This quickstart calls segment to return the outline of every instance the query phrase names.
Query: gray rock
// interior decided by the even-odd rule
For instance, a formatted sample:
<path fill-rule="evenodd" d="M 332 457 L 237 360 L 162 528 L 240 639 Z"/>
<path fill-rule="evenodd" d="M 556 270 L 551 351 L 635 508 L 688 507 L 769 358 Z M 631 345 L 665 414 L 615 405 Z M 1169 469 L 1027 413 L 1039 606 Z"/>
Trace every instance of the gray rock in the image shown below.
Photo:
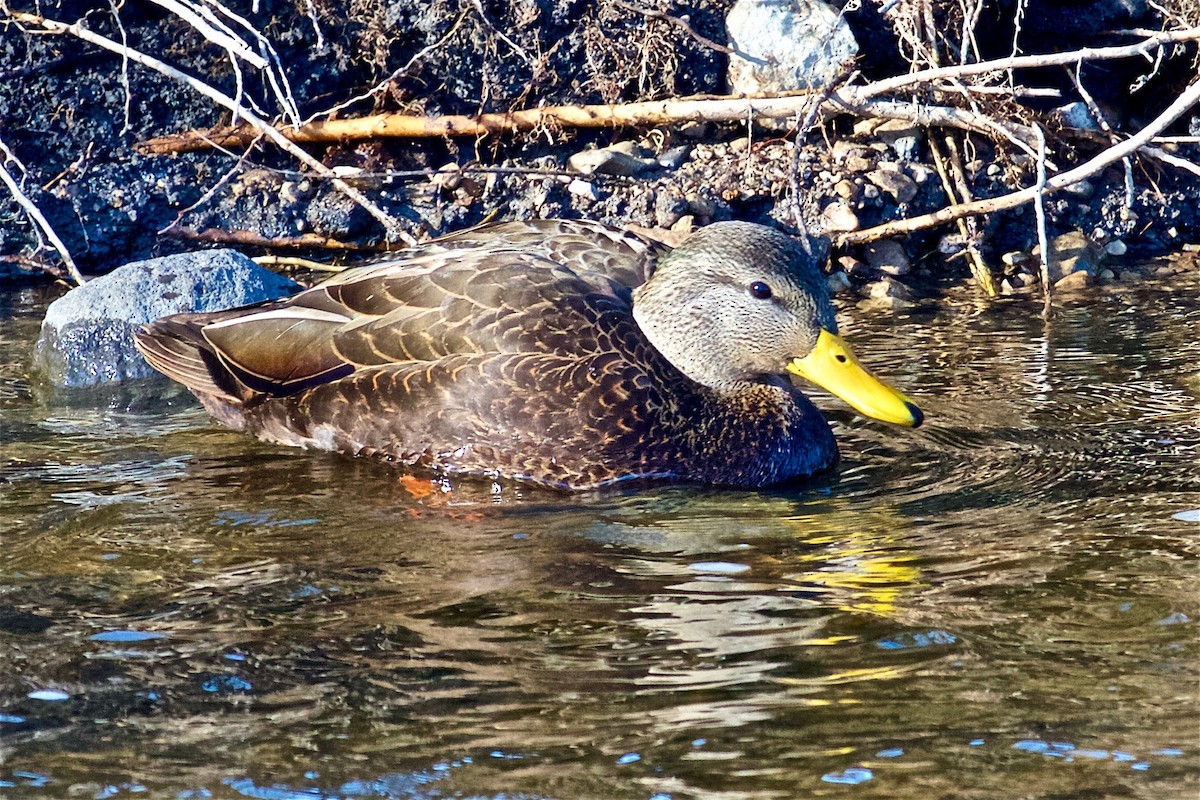
<path fill-rule="evenodd" d="M 1104 247 L 1104 252 L 1108 255 L 1116 257 L 1124 256 L 1127 252 L 1127 246 L 1123 240 L 1119 239 L 1114 239 L 1106 244 Z"/>
<path fill-rule="evenodd" d="M 826 278 L 826 280 L 830 293 L 836 295 L 850 291 L 853 287 L 849 277 L 845 272 L 839 270 L 829 274 Z"/>
<path fill-rule="evenodd" d="M 670 228 L 684 216 L 689 213 L 687 200 L 665 191 L 656 194 L 655 203 L 655 218 L 657 226 L 663 228 Z"/>
<path fill-rule="evenodd" d="M 874 133 L 880 140 L 889 145 L 899 158 L 905 161 L 911 161 L 917 156 L 923 131 L 919 126 L 914 123 L 903 120 L 888 120 L 876 127 Z"/>
<path fill-rule="evenodd" d="M 832 7 L 820 0 L 738 0 L 725 19 L 731 47 L 736 51 L 729 57 L 728 82 L 732 93 L 779 92 L 817 88 L 829 85 L 839 76 L 845 64 L 858 54 L 858 45 L 848 25 Z"/>
<path fill-rule="evenodd" d="M 602 174 L 631 177 L 659 166 L 657 159 L 644 155 L 632 148 L 615 145 L 606 148 L 582 151 L 571 156 L 567 162 L 569 168 L 585 175 Z"/>
<path fill-rule="evenodd" d="M 885 277 L 877 281 L 869 284 L 867 288 L 869 297 L 875 299 L 896 298 L 908 301 L 912 299 L 912 293 L 905 285 L 889 277 Z"/>
<path fill-rule="evenodd" d="M 658 156 L 658 163 L 660 167 L 667 169 L 677 169 L 687 161 L 690 156 L 692 148 L 690 145 L 680 145 L 669 148 Z"/>
<path fill-rule="evenodd" d="M 134 348 L 132 334 L 141 325 L 167 315 L 182 312 L 219 310 L 281 297 L 299 290 L 299 284 L 256 265 L 248 258 L 233 250 L 213 250 L 178 255 L 127 264 L 68 293 L 48 306 L 36 347 L 36 360 L 54 385 L 77 387 L 149 377 L 155 373 Z"/>

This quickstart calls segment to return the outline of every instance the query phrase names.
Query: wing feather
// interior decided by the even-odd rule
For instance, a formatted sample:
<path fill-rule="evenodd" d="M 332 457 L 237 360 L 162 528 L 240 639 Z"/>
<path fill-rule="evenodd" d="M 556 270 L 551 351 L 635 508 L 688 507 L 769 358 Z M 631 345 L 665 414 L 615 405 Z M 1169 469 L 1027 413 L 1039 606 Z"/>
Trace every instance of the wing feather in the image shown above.
<path fill-rule="evenodd" d="M 138 341 L 154 366 L 199 392 L 241 398 L 291 396 L 320 384 L 338 381 L 359 370 L 410 362 L 432 362 L 459 355 L 532 353 L 583 359 L 609 351 L 637 337 L 630 318 L 631 290 L 652 271 L 663 249 L 631 235 L 579 220 L 508 224 L 448 236 L 401 254 L 399 260 L 348 270 L 291 298 L 215 314 L 178 315 L 152 324 Z"/>

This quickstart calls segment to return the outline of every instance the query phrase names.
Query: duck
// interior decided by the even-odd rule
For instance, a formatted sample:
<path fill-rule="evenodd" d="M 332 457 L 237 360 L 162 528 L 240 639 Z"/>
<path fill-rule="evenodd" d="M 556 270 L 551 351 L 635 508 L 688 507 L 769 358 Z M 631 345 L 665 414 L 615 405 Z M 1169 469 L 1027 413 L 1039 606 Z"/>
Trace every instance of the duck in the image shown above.
<path fill-rule="evenodd" d="M 635 481 L 662 481 L 754 489 L 807 478 L 835 467 L 839 452 L 830 424 L 793 382 L 796 375 L 831 392 L 868 417 L 908 428 L 921 425 L 923 414 L 910 399 L 863 368 L 838 332 L 835 309 L 817 259 L 795 239 L 773 228 L 749 222 L 717 222 L 698 229 L 673 249 L 631 231 L 581 219 L 500 222 L 460 232 L 396 253 L 385 262 L 353 268 L 287 298 L 224 311 L 175 314 L 139 328 L 136 347 L 155 369 L 188 388 L 217 422 L 269 442 L 380 459 L 413 474 L 503 480 L 566 490 L 587 490 Z"/>

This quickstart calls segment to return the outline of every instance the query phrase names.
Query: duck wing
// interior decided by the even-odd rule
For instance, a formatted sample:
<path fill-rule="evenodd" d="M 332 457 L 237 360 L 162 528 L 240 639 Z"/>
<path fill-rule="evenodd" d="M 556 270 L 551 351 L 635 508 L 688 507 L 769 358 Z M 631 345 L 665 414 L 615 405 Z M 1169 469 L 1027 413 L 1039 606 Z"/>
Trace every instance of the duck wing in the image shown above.
<path fill-rule="evenodd" d="M 669 252 L 669 247 L 625 230 L 616 229 L 593 221 L 556 219 L 519 221 L 484 225 L 458 232 L 421 245 L 416 250 L 417 254 L 452 252 L 464 249 L 509 249 L 527 252 L 576 269 L 605 275 L 633 289 L 645 282 L 653 272 L 659 260 Z"/>
<path fill-rule="evenodd" d="M 577 358 L 614 349 L 614 338 L 637 336 L 630 317 L 630 287 L 613 276 L 634 280 L 651 268 L 659 253 L 650 245 L 629 244 L 617 255 L 595 255 L 606 248 L 576 229 L 558 233 L 538 248 L 520 240 L 538 231 L 509 230 L 518 242 L 490 236 L 486 245 L 466 239 L 445 244 L 443 239 L 411 252 L 403 260 L 350 270 L 287 299 L 224 312 L 177 315 L 152 323 L 137 334 L 139 347 L 153 366 L 193 389 L 241 405 L 258 397 L 287 396 L 370 367 L 409 362 L 428 362 L 458 354 L 507 353 L 548 353 Z"/>

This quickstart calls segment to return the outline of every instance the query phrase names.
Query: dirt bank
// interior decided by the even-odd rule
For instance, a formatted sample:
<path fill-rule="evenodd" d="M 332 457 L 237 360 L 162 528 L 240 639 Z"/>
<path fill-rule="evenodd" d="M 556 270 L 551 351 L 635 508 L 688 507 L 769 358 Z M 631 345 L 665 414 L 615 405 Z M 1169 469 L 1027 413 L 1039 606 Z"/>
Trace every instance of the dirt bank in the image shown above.
<path fill-rule="evenodd" d="M 263 0 L 229 5 L 250 27 L 224 20 L 263 54 L 267 69 L 231 69 L 231 58 L 179 15 L 147 3 L 120 7 L 119 26 L 107 4 L 43 2 L 41 14 L 67 23 L 86 18 L 87 29 L 163 60 L 215 88 L 255 104 L 265 118 L 286 117 L 289 102 L 302 120 L 340 106 L 331 119 L 395 110 L 428 114 L 470 114 L 569 103 L 611 103 L 726 91 L 725 17 L 733 0 L 626 3 L 615 0 L 517 0 L 509 2 Z M 715 219 L 766 221 L 786 230 L 851 230 L 935 210 L 949 202 L 931 146 L 945 147 L 945 131 L 845 116 L 825 121 L 803 138 L 798 154 L 788 130 L 732 123 L 579 132 L 548 127 L 510 137 L 345 142 L 307 148 L 421 240 L 493 218 L 584 217 L 681 233 Z M 278 148 L 145 156 L 134 146 L 155 136 L 228 123 L 229 115 L 189 86 L 68 35 L 31 35 L 10 19 L 0 41 L 0 136 L 25 169 L 9 167 L 84 272 L 98 274 L 131 260 L 204 246 L 195 237 L 272 242 L 278 246 L 242 247 L 252 254 L 286 251 L 328 261 L 356 258 L 355 252 L 278 247 L 323 239 L 362 249 L 383 246 L 384 230 L 361 206 Z M 1161 160 L 1137 158 L 1128 172 L 1119 162 L 1050 199 L 1046 205 L 1049 237 L 1079 231 L 1097 251 L 1096 282 L 1121 279 L 1124 262 L 1182 249 L 1200 233 L 1200 179 Z M 1012 2 L 980 2 L 973 35 L 980 58 L 1006 56 L 1016 38 L 1023 53 L 1129 43 L 1135 37 L 1112 30 L 1181 28 L 1198 23 L 1187 17 L 1187 3 L 1030 1 L 1018 26 Z M 1156 64 L 1140 59 L 1086 63 L 1080 80 L 1116 130 L 1134 132 L 1161 111 L 1195 76 L 1195 46 L 1181 43 Z M 920 286 L 920 276 L 968 275 L 956 226 L 946 225 L 902 237 L 903 250 L 864 244 L 836 249 L 831 269 L 845 272 L 848 286 L 886 278 Z M 976 100 L 987 108 L 1040 122 L 1049 133 L 1052 165 L 1064 168 L 1103 149 L 1106 133 L 1072 131 L 1051 110 L 1080 99 L 1069 68 L 1022 71 L 1016 81 L 1039 90 L 1029 97 Z M 1037 244 L 1032 205 L 985 216 L 975 234 L 998 287 L 1019 291 L 1038 270 L 1028 256 Z M 1006 142 L 971 133 L 956 138 L 963 178 L 977 199 L 998 196 L 1035 181 L 1035 161 Z M 860 43 L 862 80 L 904 73 L 907 24 L 868 2 L 843 11 Z M 57 253 L 42 245 L 28 217 L 6 193 L 0 196 L 0 268 L 21 274 L 61 268 Z M 625 148 L 615 163 L 585 175 L 571 156 L 618 143 Z M 962 21 L 947 4 L 934 4 L 947 52 Z M 1200 160 L 1196 143 L 1166 143 L 1176 158 Z M 1200 133 L 1193 111 L 1167 133 Z M 275 49 L 262 50 L 251 28 Z"/>

